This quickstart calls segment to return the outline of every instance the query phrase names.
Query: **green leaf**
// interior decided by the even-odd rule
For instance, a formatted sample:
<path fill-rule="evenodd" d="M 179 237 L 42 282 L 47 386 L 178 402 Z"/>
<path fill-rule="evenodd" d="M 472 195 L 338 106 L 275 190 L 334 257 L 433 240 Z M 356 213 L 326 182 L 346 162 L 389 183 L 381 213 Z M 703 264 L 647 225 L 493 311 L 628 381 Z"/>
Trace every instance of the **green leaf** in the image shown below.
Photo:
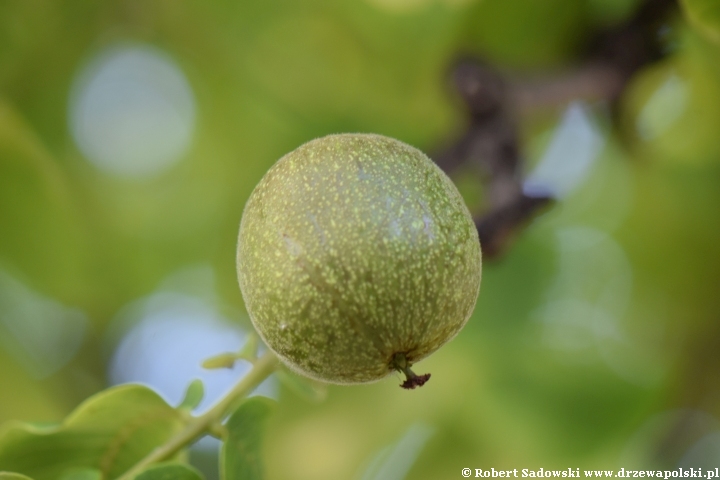
<path fill-rule="evenodd" d="M 163 463 L 154 465 L 149 467 L 135 477 L 135 480 L 202 480 L 203 478 L 199 472 L 190 466 L 174 462 L 172 463 Z"/>
<path fill-rule="evenodd" d="M 147 387 L 136 385 L 123 385 L 106 390 L 86 400 L 61 425 L 54 427 L 39 427 L 17 422 L 10 423 L 0 430 L 0 469 L 21 472 L 39 480 L 54 480 L 71 468 L 95 468 L 100 470 L 104 478 L 115 478 L 139 461 L 155 448 L 164 443 L 184 426 L 182 414 L 170 406 L 154 392 Z"/>
<path fill-rule="evenodd" d="M 31 478 L 21 474 L 9 472 L 0 472 L 0 480 L 33 480 Z"/>
<path fill-rule="evenodd" d="M 240 406 L 230 417 L 227 422 L 228 436 L 222 448 L 220 458 L 220 464 L 221 480 L 259 480 L 263 478 L 263 467 L 261 455 L 263 432 L 266 421 L 270 414 L 275 402 L 265 397 L 253 397 L 243 402 Z"/>
<path fill-rule="evenodd" d="M 238 360 L 245 360 L 252 363 L 257 359 L 259 342 L 258 337 L 253 334 L 249 334 L 245 343 L 241 350 L 238 352 L 228 352 L 216 355 L 207 359 L 202 363 L 202 367 L 206 369 L 220 369 L 225 368 L 229 369 L 233 367 Z"/>
<path fill-rule="evenodd" d="M 257 359 L 258 355 L 259 339 L 255 334 L 249 333 L 247 339 L 244 345 L 238 354 L 238 358 L 247 360 L 253 362 Z"/>
<path fill-rule="evenodd" d="M 194 379 L 189 385 L 186 391 L 185 396 L 178 408 L 185 410 L 190 411 L 197 407 L 203 399 L 204 395 L 204 387 L 202 381 L 198 379 Z"/>
<path fill-rule="evenodd" d="M 372 459 L 361 478 L 361 480 L 402 480 L 406 478 L 408 473 L 412 467 L 426 443 L 433 434 L 433 429 L 423 424 L 414 424 L 408 430 L 402 438 L 394 445 L 383 449 Z"/>
<path fill-rule="evenodd" d="M 716 0 L 681 0 L 681 4 L 686 16 L 691 24 L 706 37 L 715 43 L 720 44 L 720 3 Z"/>
<path fill-rule="evenodd" d="M 206 369 L 219 369 L 226 368 L 228 369 L 233 367 L 235 363 L 239 358 L 237 353 L 223 353 L 207 359 L 202 363 L 202 367 Z"/>
<path fill-rule="evenodd" d="M 64 473 L 58 480 L 102 480 L 102 474 L 99 470 L 95 469 L 87 468 L 74 468 Z"/>
<path fill-rule="evenodd" d="M 327 396 L 327 385 L 313 380 L 302 377 L 283 368 L 278 370 L 276 373 L 277 378 L 290 390 L 302 398 L 313 403 L 318 403 L 324 401 Z"/>

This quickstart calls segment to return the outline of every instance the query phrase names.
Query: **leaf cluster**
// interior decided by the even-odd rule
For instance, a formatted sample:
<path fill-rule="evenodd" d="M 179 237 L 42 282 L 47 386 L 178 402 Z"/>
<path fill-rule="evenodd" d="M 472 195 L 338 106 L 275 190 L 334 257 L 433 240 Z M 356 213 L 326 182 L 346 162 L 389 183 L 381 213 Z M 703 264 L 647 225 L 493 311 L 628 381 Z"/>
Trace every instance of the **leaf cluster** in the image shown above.
<path fill-rule="evenodd" d="M 145 458 L 176 438 L 183 438 L 196 420 L 188 411 L 202 396 L 202 387 L 192 383 L 185 400 L 178 408 L 173 408 L 151 389 L 140 385 L 125 385 L 111 388 L 95 395 L 84 402 L 59 425 L 43 426 L 17 422 L 7 424 L 0 431 L 0 480 L 99 480 L 120 478 L 124 480 L 199 480 L 203 478 L 199 472 L 188 464 L 185 450 L 181 449 L 165 461 L 151 464 L 136 470 Z M 225 480 L 254 479 L 262 478 L 261 449 L 263 426 L 272 409 L 272 400 L 262 397 L 255 397 L 243 401 L 231 414 L 221 430 L 223 444 L 220 459 L 221 478 Z"/>

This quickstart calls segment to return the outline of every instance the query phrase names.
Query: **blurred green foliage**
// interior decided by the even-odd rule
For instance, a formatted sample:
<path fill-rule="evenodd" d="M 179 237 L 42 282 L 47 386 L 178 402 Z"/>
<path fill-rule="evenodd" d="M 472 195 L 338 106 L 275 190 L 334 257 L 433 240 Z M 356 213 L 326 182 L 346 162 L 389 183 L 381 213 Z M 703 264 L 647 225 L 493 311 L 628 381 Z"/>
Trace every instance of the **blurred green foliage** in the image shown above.
<path fill-rule="evenodd" d="M 636 0 L 331 0 L 243 2 L 8 0 L 0 3 L 0 269 L 38 295 L 84 312 L 89 320 L 82 345 L 72 361 L 41 379 L 6 344 L 16 342 L 18 313 L 0 300 L 0 421 L 59 422 L 85 398 L 107 386 L 108 324 L 127 303 L 152 293 L 165 277 L 190 264 L 209 264 L 215 270 L 218 298 L 229 312 L 243 308 L 235 277 L 235 240 L 244 202 L 261 176 L 282 155 L 314 137 L 337 132 L 372 132 L 390 135 L 429 152 L 459 136 L 466 122 L 463 107 L 446 85 L 447 68 L 459 53 L 478 55 L 510 73 L 544 73 L 572 66 L 594 29 L 619 23 L 637 8 Z M 358 478 L 387 445 L 394 445 L 419 423 L 433 428 L 407 478 L 419 479 L 459 478 L 461 468 L 613 468 L 654 465 L 675 466 L 700 437 L 673 438 L 673 423 L 662 423 L 657 416 L 687 408 L 719 417 L 720 255 L 720 26 L 717 1 L 682 0 L 683 13 L 666 26 L 672 33 L 667 57 L 635 74 L 610 122 L 604 105 L 590 105 L 606 144 L 585 182 L 525 230 L 501 260 L 486 264 L 477 308 L 463 334 L 420 365 L 434 376 L 425 388 L 405 393 L 391 380 L 363 387 L 331 387 L 324 403 L 304 402 L 283 389 L 264 442 L 267 478 L 305 480 Z M 168 54 L 192 88 L 197 111 L 191 145 L 173 166 L 151 177 L 121 179 L 97 168 L 80 149 L 70 129 L 71 91 L 93 56 L 117 45 L 149 45 Z M 49 454 L 67 455 L 67 468 L 74 467 L 74 428 L 87 421 L 99 432 L 86 454 L 101 455 L 116 420 L 139 412 L 108 410 L 97 420 L 88 404 L 58 427 L 9 427 L 19 437 L 44 436 Z M 529 167 L 539 162 L 564 106 L 520 119 Z M 26 463 L 37 479 L 55 478 L 64 472 L 32 470 L 32 452 L 13 451 L 0 459 L 2 469 Z M 145 425 L 163 436 L 174 430 L 173 410 L 158 398 L 161 421 Z M 457 179 L 468 200 L 480 208 L 477 182 L 461 173 Z M 118 395 L 153 395 L 149 390 L 121 387 L 92 402 L 110 401 Z M 146 451 L 140 441 L 120 457 L 124 466 Z M 168 478 L 159 470 L 141 478 Z"/>

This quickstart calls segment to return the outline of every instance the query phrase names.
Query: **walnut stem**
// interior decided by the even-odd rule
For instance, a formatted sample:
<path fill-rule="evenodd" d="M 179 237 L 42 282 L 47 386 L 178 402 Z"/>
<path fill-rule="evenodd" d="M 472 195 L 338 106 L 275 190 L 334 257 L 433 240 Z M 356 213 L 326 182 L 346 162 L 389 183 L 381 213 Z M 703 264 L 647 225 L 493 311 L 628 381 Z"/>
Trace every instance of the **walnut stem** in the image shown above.
<path fill-rule="evenodd" d="M 416 375 L 410 368 L 411 365 L 408 361 L 405 353 L 397 353 L 394 354 L 390 364 L 391 368 L 406 375 L 406 379 L 400 386 L 405 389 L 412 389 L 423 386 L 429 379 L 431 375 L 430 374 Z"/>

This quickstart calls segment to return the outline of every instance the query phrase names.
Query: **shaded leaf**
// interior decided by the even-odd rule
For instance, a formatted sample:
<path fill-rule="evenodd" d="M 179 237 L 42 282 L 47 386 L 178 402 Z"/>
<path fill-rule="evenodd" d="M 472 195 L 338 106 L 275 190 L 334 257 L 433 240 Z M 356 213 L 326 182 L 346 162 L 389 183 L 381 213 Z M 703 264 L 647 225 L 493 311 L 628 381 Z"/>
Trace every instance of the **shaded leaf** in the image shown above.
<path fill-rule="evenodd" d="M 136 480 L 202 480 L 203 478 L 199 472 L 190 466 L 178 463 L 163 463 L 151 466 L 146 469 L 135 477 Z"/>
<path fill-rule="evenodd" d="M 716 0 L 682 0 L 681 3 L 684 11 L 691 24 L 704 35 L 715 43 L 720 44 L 720 3 Z"/>
<path fill-rule="evenodd" d="M 263 478 L 262 449 L 263 430 L 267 419 L 272 410 L 274 402 L 266 397 L 255 397 L 245 401 L 230 417 L 227 422 L 228 436 L 221 450 L 220 463 L 221 479 L 226 480 L 258 480 Z"/>
<path fill-rule="evenodd" d="M 114 478 L 127 470 L 159 445 L 164 443 L 183 427 L 182 415 L 147 387 L 136 385 L 122 385 L 102 392 L 88 399 L 82 404 L 58 427 L 38 427 L 17 422 L 7 424 L 0 432 L 0 469 L 22 472 L 38 480 L 53 480 L 72 468 L 98 468 L 105 478 Z"/>
<path fill-rule="evenodd" d="M 24 475 L 10 472 L 0 472 L 0 480 L 33 480 L 28 477 Z"/>

